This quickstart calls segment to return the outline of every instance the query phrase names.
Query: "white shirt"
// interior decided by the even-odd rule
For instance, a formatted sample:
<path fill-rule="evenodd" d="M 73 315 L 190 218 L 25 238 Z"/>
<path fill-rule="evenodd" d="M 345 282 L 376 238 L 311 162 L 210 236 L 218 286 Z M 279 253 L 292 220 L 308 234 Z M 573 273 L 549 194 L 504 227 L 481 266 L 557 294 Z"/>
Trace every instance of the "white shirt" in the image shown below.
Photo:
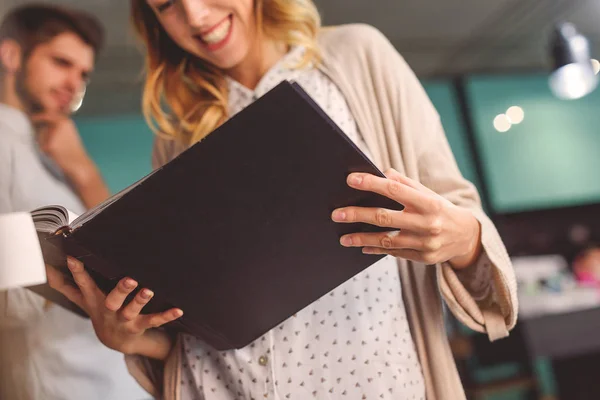
<path fill-rule="evenodd" d="M 296 314 L 245 348 L 219 353 L 192 336 L 184 335 L 184 358 L 181 386 L 183 400 L 286 399 L 412 399 L 423 400 L 425 396 L 424 382 L 419 362 L 406 318 L 396 260 L 391 256 L 383 259 Z M 368 150 L 361 139 L 350 111 L 342 95 L 337 88 L 322 72 L 314 68 L 295 70 L 288 67 L 303 55 L 303 48 L 297 47 L 289 53 L 263 77 L 254 92 L 229 79 L 229 99 L 230 115 L 237 113 L 284 79 L 297 81 L 352 140 L 368 155 Z"/>
<path fill-rule="evenodd" d="M 13 400 L 137 400 L 151 398 L 128 373 L 124 361 L 123 355 L 107 348 L 99 342 L 90 321 L 82 318 L 55 305 L 45 308 L 45 299 L 26 289 L 20 288 L 0 292 L 0 399 Z M 30 211 L 37 207 L 53 204 L 62 205 L 77 213 L 84 212 L 84 207 L 65 181 L 57 166 L 38 150 L 30 122 L 24 114 L 0 103 L 0 213 Z"/>

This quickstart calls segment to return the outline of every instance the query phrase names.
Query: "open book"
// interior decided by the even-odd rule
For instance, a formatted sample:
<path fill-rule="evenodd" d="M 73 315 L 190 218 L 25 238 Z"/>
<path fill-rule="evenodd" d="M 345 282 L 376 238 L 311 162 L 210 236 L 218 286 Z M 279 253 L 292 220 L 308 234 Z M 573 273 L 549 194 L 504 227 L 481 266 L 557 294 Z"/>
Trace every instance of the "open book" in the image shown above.
<path fill-rule="evenodd" d="M 339 243 L 340 236 L 350 232 L 387 230 L 366 224 L 338 224 L 331 221 L 331 212 L 338 207 L 353 205 L 401 210 L 403 206 L 378 194 L 354 190 L 345 183 L 350 172 L 364 172 L 384 176 L 309 96 L 295 83 L 283 82 L 174 159 L 97 207 L 78 217 L 57 206 L 38 209 L 33 214 L 47 262 L 61 268 L 68 254 L 81 260 L 103 291 L 109 292 L 122 277 L 129 276 L 156 293 L 145 309 L 147 313 L 177 307 L 184 310 L 184 316 L 168 325 L 170 329 L 192 333 L 219 350 L 243 347 L 383 257 L 363 254 L 359 248 L 344 248 Z"/>
<path fill-rule="evenodd" d="M 110 197 L 101 203 L 82 214 L 78 215 L 60 205 L 52 205 L 36 209 L 31 212 L 32 218 L 38 233 L 42 233 L 48 236 L 68 232 L 79 227 L 116 201 L 118 200 L 131 190 L 140 185 L 143 181 L 151 176 L 157 169 L 140 180 Z"/>

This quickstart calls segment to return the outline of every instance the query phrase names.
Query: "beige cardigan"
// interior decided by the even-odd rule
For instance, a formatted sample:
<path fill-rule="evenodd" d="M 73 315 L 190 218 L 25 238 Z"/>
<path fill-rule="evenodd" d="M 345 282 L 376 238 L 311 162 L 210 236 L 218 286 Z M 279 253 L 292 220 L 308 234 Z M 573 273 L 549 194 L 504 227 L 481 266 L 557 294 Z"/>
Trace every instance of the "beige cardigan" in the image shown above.
<path fill-rule="evenodd" d="M 443 320 L 441 297 L 445 300 L 452 313 L 462 322 L 474 330 L 487 333 L 492 341 L 505 336 L 516 323 L 517 313 L 516 282 L 510 261 L 503 244 L 494 226 L 481 209 L 479 198 L 474 186 L 461 176 L 443 130 L 439 116 L 410 68 L 385 37 L 376 29 L 366 25 L 348 25 L 334 28 L 324 28 L 319 38 L 323 58 L 321 68 L 343 93 L 376 164 L 383 170 L 391 167 L 422 183 L 459 206 L 469 209 L 481 224 L 483 247 L 494 266 L 494 295 L 483 302 L 476 303 L 462 284 L 454 270 L 448 265 L 429 266 L 400 259 L 398 260 L 405 305 L 425 378 L 428 400 L 459 400 L 465 397 L 448 343 Z M 126 357 L 130 371 L 149 392 L 155 395 L 162 392 L 164 400 L 176 400 L 180 398 L 178 388 L 180 372 L 180 344 L 177 342 L 165 365 L 162 382 L 158 375 L 162 373 L 149 367 L 148 361 L 140 357 Z M 165 164 L 184 148 L 171 141 L 157 138 L 153 156 L 154 166 Z"/>

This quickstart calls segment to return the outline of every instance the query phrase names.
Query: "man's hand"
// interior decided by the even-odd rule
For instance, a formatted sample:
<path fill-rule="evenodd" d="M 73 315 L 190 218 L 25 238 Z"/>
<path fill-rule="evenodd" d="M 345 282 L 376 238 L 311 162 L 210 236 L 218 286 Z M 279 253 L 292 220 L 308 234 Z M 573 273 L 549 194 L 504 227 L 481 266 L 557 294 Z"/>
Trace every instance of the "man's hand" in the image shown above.
<path fill-rule="evenodd" d="M 109 196 L 109 192 L 95 164 L 89 156 L 85 148 L 73 120 L 64 115 L 52 114 L 40 114 L 31 117 L 32 121 L 38 132 L 38 142 L 41 149 L 56 163 L 76 189 L 77 193 L 87 208 L 91 208 L 104 200 Z"/>
<path fill-rule="evenodd" d="M 54 161 L 70 179 L 77 180 L 78 171 L 89 164 L 90 160 L 74 123 L 70 118 L 62 115 L 40 114 L 32 117 L 32 121 L 38 132 L 38 142 L 42 151 L 43 151 Z"/>

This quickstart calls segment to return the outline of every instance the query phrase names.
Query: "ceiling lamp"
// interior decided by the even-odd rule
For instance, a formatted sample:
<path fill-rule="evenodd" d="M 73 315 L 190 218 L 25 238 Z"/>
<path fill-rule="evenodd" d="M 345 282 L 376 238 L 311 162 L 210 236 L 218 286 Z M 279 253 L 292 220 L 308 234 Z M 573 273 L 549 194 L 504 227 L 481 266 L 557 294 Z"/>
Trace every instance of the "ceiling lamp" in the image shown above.
<path fill-rule="evenodd" d="M 593 91 L 596 87 L 598 83 L 598 79 L 594 72 L 593 65 L 591 61 L 589 41 L 579 33 L 573 24 L 569 23 L 562 23 L 557 25 L 552 36 L 551 42 L 552 70 L 549 80 L 550 87 L 555 96 L 561 99 L 578 99 L 585 96 Z"/>

